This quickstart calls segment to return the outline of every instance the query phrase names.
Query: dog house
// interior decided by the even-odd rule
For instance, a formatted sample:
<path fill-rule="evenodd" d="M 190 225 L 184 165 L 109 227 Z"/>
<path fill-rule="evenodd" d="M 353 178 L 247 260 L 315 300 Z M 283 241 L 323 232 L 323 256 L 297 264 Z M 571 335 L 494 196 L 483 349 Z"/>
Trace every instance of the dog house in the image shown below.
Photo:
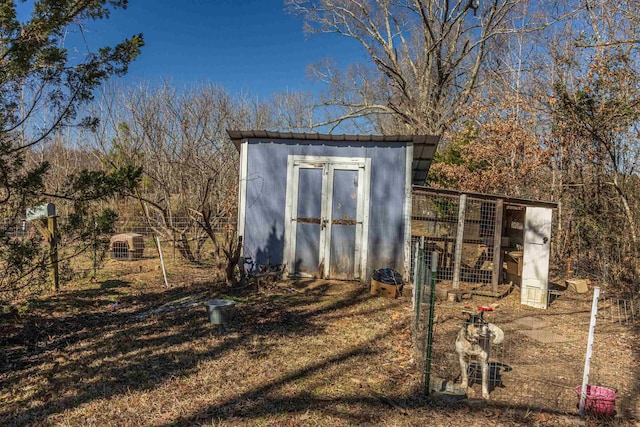
<path fill-rule="evenodd" d="M 113 259 L 130 261 L 142 258 L 144 251 L 144 239 L 141 234 L 133 233 L 125 233 L 112 236 L 110 240 L 110 257 Z"/>
<path fill-rule="evenodd" d="M 438 280 L 455 292 L 461 289 L 461 284 L 473 286 L 470 293 L 499 297 L 513 285 L 520 287 L 522 304 L 540 308 L 548 308 L 548 278 L 553 208 L 557 208 L 557 203 L 527 199 L 415 186 L 413 190 L 412 219 L 412 235 L 413 255 L 418 244 L 423 244 L 427 253 L 438 251 Z"/>
<path fill-rule="evenodd" d="M 398 135 L 392 136 L 362 135 L 331 135 L 258 131 L 227 131 L 240 153 L 238 234 L 243 237 L 243 256 L 252 260 L 255 265 L 284 264 L 287 273 L 295 276 L 329 278 L 367 281 L 375 269 L 392 268 L 401 272 L 407 278 L 410 270 L 411 184 L 424 182 L 439 139 L 433 136 Z"/>

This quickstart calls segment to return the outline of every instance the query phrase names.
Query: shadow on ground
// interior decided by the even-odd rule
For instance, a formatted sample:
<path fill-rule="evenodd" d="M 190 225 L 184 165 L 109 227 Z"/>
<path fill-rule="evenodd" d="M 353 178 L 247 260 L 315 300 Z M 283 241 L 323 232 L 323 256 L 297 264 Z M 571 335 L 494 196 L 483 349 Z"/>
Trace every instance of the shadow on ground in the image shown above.
<path fill-rule="evenodd" d="M 89 402 L 139 390 L 151 390 L 170 378 L 189 376 L 197 371 L 197 365 L 204 360 L 223 359 L 228 354 L 242 348 L 249 348 L 256 337 L 285 336 L 294 339 L 299 336 L 322 333 L 324 325 L 316 320 L 319 315 L 334 314 L 338 317 L 343 308 L 356 306 L 370 298 L 360 287 L 336 295 L 329 303 L 309 309 L 310 305 L 328 290 L 330 285 L 305 289 L 304 285 L 298 285 L 296 291 L 242 296 L 236 315 L 228 326 L 225 339 L 219 340 L 217 329 L 208 324 L 202 301 L 221 296 L 222 288 L 213 284 L 198 287 L 146 290 L 121 280 L 108 280 L 85 289 L 65 292 L 33 303 L 28 313 L 13 321 L 0 323 L 0 391 L 10 401 L 0 409 L 0 425 L 41 423 L 51 415 L 67 411 Z M 186 307 L 154 314 L 154 308 L 166 306 L 173 301 L 185 302 L 185 298 L 195 304 Z M 209 339 L 214 345 L 194 350 L 189 344 Z M 336 359 L 347 358 L 372 350 L 355 348 Z M 303 376 L 333 360 L 302 370 L 297 376 Z M 214 412 L 225 411 L 222 403 Z M 256 390 L 248 394 L 260 394 L 263 390 Z M 264 389 L 275 386 L 267 384 Z"/>
<path fill-rule="evenodd" d="M 245 363 L 271 361 L 272 347 L 285 341 L 293 348 L 308 337 L 336 336 L 353 321 L 355 315 L 384 323 L 376 333 L 340 348 L 318 347 L 307 350 L 320 353 L 303 361 L 290 360 L 290 366 L 273 366 L 272 375 L 253 385 L 206 400 L 180 413 L 172 413 L 166 422 L 149 418 L 143 423 L 168 426 L 209 424 L 225 421 L 232 425 L 259 422 L 309 425 L 315 413 L 326 423 L 353 425 L 460 425 L 487 415 L 487 407 L 471 408 L 460 405 L 443 405 L 429 401 L 418 388 L 404 388 L 402 383 L 420 375 L 411 360 L 407 360 L 404 374 L 398 375 L 397 360 L 392 359 L 398 345 L 409 347 L 408 325 L 394 318 L 399 309 L 410 304 L 407 300 L 372 299 L 363 285 L 316 281 L 288 283 L 269 292 L 253 293 L 246 290 L 230 291 L 214 284 L 167 289 L 142 287 L 128 282 L 112 280 L 94 284 L 85 289 L 65 292 L 36 302 L 29 313 L 16 321 L 0 323 L 0 394 L 4 403 L 0 409 L 0 425 L 62 424 L 76 425 L 78 411 L 93 404 L 108 407 L 119 397 L 153 391 L 178 378 L 201 377 L 203 364 L 219 362 L 224 369 L 232 355 L 245 352 Z M 221 297 L 237 299 L 237 312 L 222 336 L 207 321 L 203 301 Z M 540 425 L 540 419 L 533 416 L 536 408 L 490 406 L 494 419 L 524 425 Z M 354 378 L 379 378 L 374 388 L 367 382 L 353 384 Z M 224 372 L 206 372 L 214 377 L 208 386 L 218 386 L 217 375 L 224 376 Z M 316 390 L 328 385 L 336 387 L 334 393 Z M 507 372 L 506 366 L 496 366 L 496 381 L 502 371 Z M 140 420 L 119 424 L 138 425 Z"/>

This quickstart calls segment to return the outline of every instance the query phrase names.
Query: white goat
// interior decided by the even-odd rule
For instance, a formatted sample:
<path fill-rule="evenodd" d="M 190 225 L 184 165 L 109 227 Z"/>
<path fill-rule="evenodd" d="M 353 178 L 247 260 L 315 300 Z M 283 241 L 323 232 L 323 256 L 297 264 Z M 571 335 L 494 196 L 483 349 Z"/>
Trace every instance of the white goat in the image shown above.
<path fill-rule="evenodd" d="M 455 344 L 457 354 L 458 353 L 461 370 L 461 387 L 466 390 L 469 382 L 468 373 L 469 364 L 467 359 L 471 356 L 475 356 L 478 360 L 481 366 L 482 378 L 482 394 L 485 399 L 489 399 L 489 364 L 490 348 L 491 344 L 499 344 L 503 342 L 504 338 L 504 333 L 499 327 L 494 324 L 486 322 L 483 318 L 483 310 L 477 314 L 468 314 L 468 318 L 459 332 Z"/>

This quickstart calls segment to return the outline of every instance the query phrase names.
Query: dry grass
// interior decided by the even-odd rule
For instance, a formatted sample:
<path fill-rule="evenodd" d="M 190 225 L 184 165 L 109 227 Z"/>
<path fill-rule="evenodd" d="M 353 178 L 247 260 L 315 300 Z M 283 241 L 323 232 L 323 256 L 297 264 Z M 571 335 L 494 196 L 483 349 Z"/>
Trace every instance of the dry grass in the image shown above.
<path fill-rule="evenodd" d="M 458 304 L 443 302 L 436 303 L 432 371 L 437 377 L 455 381 L 459 376 L 460 371 L 458 357 L 453 346 L 462 321 L 460 306 L 494 305 L 497 310 L 484 316 L 487 320 L 501 327 L 505 334 L 504 343 L 491 348 L 492 371 L 496 380 L 496 387 L 490 387 L 492 404 L 500 403 L 512 406 L 528 406 L 556 412 L 575 413 L 578 397 L 574 388 L 582 383 L 586 349 L 591 315 L 592 293 L 579 294 L 563 290 L 546 311 L 522 305 L 519 292 L 515 291 L 501 300 L 477 297 L 473 300 L 464 300 Z M 617 391 L 616 410 L 621 417 L 637 417 L 640 401 L 637 390 L 640 383 L 639 355 L 637 350 L 640 339 L 637 322 L 624 322 L 617 316 L 609 317 L 617 312 L 610 299 L 601 300 L 590 367 L 589 384 L 606 386 Z M 469 394 L 479 397 L 481 380 L 478 375 Z M 539 323 L 530 325 L 531 320 Z"/>
<path fill-rule="evenodd" d="M 325 281 L 287 282 L 258 293 L 233 294 L 210 282 L 167 289 L 128 275 L 116 279 L 79 284 L 54 296 L 45 297 L 33 303 L 26 314 L 17 319 L 4 319 L 0 326 L 2 334 L 0 356 L 0 425 L 98 425 L 102 426 L 239 425 L 381 425 L 392 426 L 423 425 L 595 425 L 596 421 L 509 407 L 474 407 L 428 404 L 419 391 L 419 378 L 411 346 L 411 314 L 409 298 L 394 300 L 369 296 L 365 285 Z M 199 302 L 223 296 L 237 300 L 237 313 L 224 334 L 208 323 L 203 305 L 176 304 L 176 309 L 149 315 L 155 309 L 173 301 Z"/>

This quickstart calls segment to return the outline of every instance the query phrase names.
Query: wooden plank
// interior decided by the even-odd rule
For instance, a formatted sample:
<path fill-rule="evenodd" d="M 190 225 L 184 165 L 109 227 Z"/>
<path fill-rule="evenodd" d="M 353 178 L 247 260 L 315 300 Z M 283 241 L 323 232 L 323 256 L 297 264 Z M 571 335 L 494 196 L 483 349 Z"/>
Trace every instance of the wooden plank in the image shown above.
<path fill-rule="evenodd" d="M 283 261 L 288 267 L 291 274 L 295 273 L 294 262 L 295 255 L 292 251 L 295 249 L 294 238 L 294 231 L 296 227 L 294 220 L 297 215 L 294 215 L 293 205 L 296 197 L 293 193 L 293 185 L 294 173 L 297 173 L 297 168 L 295 168 L 293 155 L 289 155 L 287 159 L 287 182 L 285 192 L 284 244 L 283 257 Z"/>
<path fill-rule="evenodd" d="M 458 220 L 456 242 L 454 258 L 453 288 L 458 289 L 460 285 L 461 262 L 464 231 L 466 208 L 466 203 L 467 195 L 461 194 L 459 200 Z"/>
<path fill-rule="evenodd" d="M 485 290 L 481 288 L 475 288 L 469 291 L 470 294 L 478 296 L 482 296 L 496 298 L 502 298 L 509 294 L 511 290 L 511 285 L 499 285 L 495 291 L 491 290 Z"/>
<path fill-rule="evenodd" d="M 419 248 L 420 243 L 417 241 L 415 241 L 414 246 L 414 254 L 413 264 L 414 262 L 413 269 L 413 276 L 411 291 L 412 289 L 412 310 L 416 311 L 416 288 L 414 285 L 418 280 L 418 276 L 419 268 L 418 270 L 419 262 Z"/>
<path fill-rule="evenodd" d="M 247 185 L 248 163 L 248 143 L 246 139 L 240 146 L 240 166 L 239 175 L 238 198 L 238 209 L 237 230 L 238 236 L 245 238 L 245 228 L 246 206 Z M 240 249 L 241 257 L 244 257 L 244 245 L 242 245 Z"/>
<path fill-rule="evenodd" d="M 331 162 L 322 163 L 323 171 L 321 201 L 321 216 L 322 218 L 320 228 L 320 247 L 319 268 L 320 278 L 326 278 L 330 277 L 331 247 L 331 222 L 328 220 L 331 218 L 333 198 L 333 185 L 335 164 Z"/>
<path fill-rule="evenodd" d="M 432 234 L 418 232 L 411 235 L 417 237 L 425 237 L 431 242 L 443 242 L 446 244 L 455 242 L 457 240 L 447 237 L 437 237 L 430 235 Z M 480 239 L 463 239 L 463 243 L 468 244 L 484 245 L 486 240 Z"/>
<path fill-rule="evenodd" d="M 493 257 L 492 286 L 493 293 L 497 291 L 497 287 L 500 281 L 502 270 L 503 261 L 502 258 L 501 242 L 502 238 L 502 232 L 503 212 L 504 204 L 503 199 L 497 199 L 495 207 L 495 227 L 494 234 Z"/>
<path fill-rule="evenodd" d="M 362 203 L 361 219 L 362 223 L 361 244 L 360 279 L 365 281 L 368 269 L 368 248 L 369 218 L 369 212 L 371 188 L 371 179 L 372 167 L 371 158 L 364 158 L 364 165 L 362 185 Z M 360 221 L 360 213 L 358 219 Z M 358 197 L 360 198 L 360 193 Z"/>

